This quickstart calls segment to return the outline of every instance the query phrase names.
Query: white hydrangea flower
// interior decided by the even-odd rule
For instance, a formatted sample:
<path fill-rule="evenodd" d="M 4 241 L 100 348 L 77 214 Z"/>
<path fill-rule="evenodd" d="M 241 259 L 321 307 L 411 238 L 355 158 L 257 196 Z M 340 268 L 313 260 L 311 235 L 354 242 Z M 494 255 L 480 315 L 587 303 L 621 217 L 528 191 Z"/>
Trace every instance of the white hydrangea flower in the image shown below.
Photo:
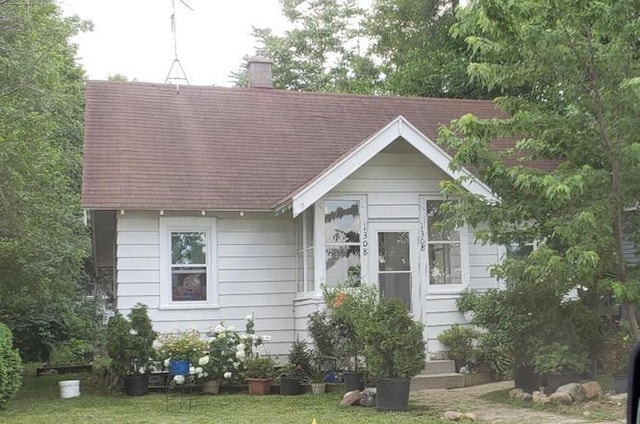
<path fill-rule="evenodd" d="M 259 336 L 255 334 L 251 334 L 251 336 L 252 340 L 256 341 L 260 339 L 260 336 Z"/>
<path fill-rule="evenodd" d="M 230 379 L 232 377 L 232 373 L 227 371 L 227 372 L 224 373 L 223 377 L 226 379 Z"/>
<path fill-rule="evenodd" d="M 209 376 L 208 372 L 204 371 L 203 373 L 203 377 L 205 378 Z"/>
<path fill-rule="evenodd" d="M 237 345 L 236 348 L 237 351 L 244 351 L 246 347 L 247 346 L 243 343 L 241 343 Z"/>
<path fill-rule="evenodd" d="M 152 346 L 154 349 L 155 350 L 159 350 L 163 345 L 161 341 L 157 339 L 155 339 L 152 344 Z"/>
<path fill-rule="evenodd" d="M 174 379 L 173 379 L 176 384 L 183 384 L 185 380 L 185 377 L 182 375 L 178 375 L 174 376 Z"/>
<path fill-rule="evenodd" d="M 145 374 L 145 369 L 144 367 L 140 367 L 138 370 L 138 373 L 141 374 Z"/>
<path fill-rule="evenodd" d="M 225 327 L 221 324 L 219 324 L 214 328 L 214 332 L 219 333 L 221 333 L 225 331 Z"/>
<path fill-rule="evenodd" d="M 217 334 L 217 338 L 220 339 L 224 339 L 226 337 L 226 333 L 225 332 L 221 332 Z"/>
<path fill-rule="evenodd" d="M 138 334 L 137 330 L 132 328 L 133 329 L 129 329 L 131 330 L 129 331 L 131 335 L 136 335 Z"/>
<path fill-rule="evenodd" d="M 170 359 L 165 359 L 163 363 L 164 367 L 167 368 L 168 368 L 170 363 Z"/>
<path fill-rule="evenodd" d="M 244 360 L 246 356 L 246 355 L 244 351 L 237 351 L 235 357 L 240 360 Z"/>
<path fill-rule="evenodd" d="M 209 363 L 210 359 L 210 358 L 207 354 L 206 356 L 199 358 L 199 365 L 203 366 Z"/>
<path fill-rule="evenodd" d="M 203 372 L 203 368 L 199 366 L 195 368 L 195 373 L 200 376 Z"/>
<path fill-rule="evenodd" d="M 227 330 L 231 332 L 235 332 L 235 327 L 232 325 L 231 325 L 227 327 Z"/>
<path fill-rule="evenodd" d="M 215 339 L 216 341 L 216 338 L 211 336 L 207 338 L 207 343 L 209 344 L 213 342 Z"/>
<path fill-rule="evenodd" d="M 189 375 L 191 375 L 195 374 L 195 367 L 191 366 L 189 368 Z"/>
<path fill-rule="evenodd" d="M 247 334 L 243 334 L 245 333 L 241 334 L 240 333 L 239 338 L 242 340 L 250 339 L 251 337 L 251 335 Z"/>

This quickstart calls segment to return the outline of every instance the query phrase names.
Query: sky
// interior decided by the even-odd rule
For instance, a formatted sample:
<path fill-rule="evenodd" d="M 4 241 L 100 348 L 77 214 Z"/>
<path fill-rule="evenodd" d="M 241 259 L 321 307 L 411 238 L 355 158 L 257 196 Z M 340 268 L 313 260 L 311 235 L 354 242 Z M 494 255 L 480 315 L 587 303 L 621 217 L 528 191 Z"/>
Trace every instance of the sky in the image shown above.
<path fill-rule="evenodd" d="M 78 59 L 90 79 L 106 79 L 110 75 L 121 74 L 133 80 L 164 83 L 174 58 L 174 45 L 171 24 L 172 0 L 57 0 L 65 16 L 78 15 L 81 19 L 93 21 L 94 27 L 92 32 L 81 34 L 72 40 L 78 45 Z M 285 17 L 281 15 L 279 0 L 183 0 L 194 10 L 191 11 L 178 0 L 174 0 L 176 13 L 177 56 L 191 85 L 205 85 L 231 86 L 230 73 L 241 66 L 243 56 L 255 53 L 256 42 L 251 35 L 252 26 L 273 28 L 276 33 L 282 33 L 289 25 Z"/>

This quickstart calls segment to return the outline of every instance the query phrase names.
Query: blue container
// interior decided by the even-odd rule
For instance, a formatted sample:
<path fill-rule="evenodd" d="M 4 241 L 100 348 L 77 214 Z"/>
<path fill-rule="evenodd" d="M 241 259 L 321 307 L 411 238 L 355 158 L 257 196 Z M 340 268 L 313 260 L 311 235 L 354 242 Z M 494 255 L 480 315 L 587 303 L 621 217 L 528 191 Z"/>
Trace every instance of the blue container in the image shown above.
<path fill-rule="evenodd" d="M 178 360 L 180 359 L 171 359 L 169 365 L 169 370 L 171 374 L 176 375 L 180 375 L 185 376 L 189 374 L 190 362 L 188 359 Z"/>

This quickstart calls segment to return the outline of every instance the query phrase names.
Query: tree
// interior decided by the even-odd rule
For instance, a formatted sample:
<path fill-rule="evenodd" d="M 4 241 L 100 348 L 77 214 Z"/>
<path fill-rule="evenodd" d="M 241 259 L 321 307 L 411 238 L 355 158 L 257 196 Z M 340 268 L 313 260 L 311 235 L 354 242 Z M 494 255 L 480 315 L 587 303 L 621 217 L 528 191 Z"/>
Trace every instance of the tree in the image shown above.
<path fill-rule="evenodd" d="M 379 72 L 373 60 L 360 52 L 360 40 L 364 38 L 361 26 L 364 10 L 358 7 L 356 0 L 281 0 L 283 13 L 294 27 L 281 36 L 275 35 L 270 28 L 253 28 L 253 34 L 265 55 L 274 61 L 273 76 L 275 87 L 284 89 L 306 91 L 324 91 L 362 93 L 374 92 L 380 77 Z M 231 74 L 237 85 L 246 84 L 245 70 Z"/>
<path fill-rule="evenodd" d="M 467 74 L 467 68 L 471 58 L 470 52 L 463 40 L 453 37 L 448 30 L 456 20 L 454 13 L 458 2 L 449 0 L 375 0 L 366 24 L 367 34 L 373 41 L 372 52 L 382 59 L 381 69 L 386 76 L 383 86 L 386 92 L 395 94 L 415 96 L 461 98 L 494 98 L 497 92 L 488 90 L 479 83 L 470 80 Z"/>
<path fill-rule="evenodd" d="M 83 262 L 88 255 L 89 241 L 88 234 L 82 223 L 79 198 L 80 191 L 83 130 L 83 71 L 75 62 L 75 48 L 69 41 L 74 34 L 90 26 L 76 18 L 63 18 L 54 2 L 50 0 L 29 3 L 9 0 L 0 3 L 0 319 L 13 328 L 23 318 L 45 313 L 54 305 L 75 300 L 80 286 Z M 59 308 L 70 311 L 74 308 Z"/>
<path fill-rule="evenodd" d="M 473 225 L 486 224 L 486 230 L 475 232 L 480 241 L 506 245 L 536 242 L 540 247 L 522 259 L 511 258 L 495 268 L 495 273 L 509 284 L 525 284 L 543 289 L 550 286 L 564 294 L 574 287 L 595 302 L 601 293 L 610 296 L 615 293 L 623 305 L 637 338 L 638 328 L 634 305 L 639 300 L 638 275 L 625 259 L 625 240 L 638 240 L 638 200 L 640 196 L 640 130 L 637 118 L 640 114 L 640 53 L 638 35 L 640 28 L 640 3 L 633 0 L 543 0 L 512 1 L 476 0 L 460 12 L 460 22 L 453 27 L 454 34 L 467 42 L 475 53 L 476 61 L 469 66 L 470 76 L 487 87 L 510 90 L 512 94 L 498 98 L 495 103 L 509 115 L 499 119 L 484 120 L 467 114 L 442 131 L 442 139 L 456 151 L 452 167 L 469 166 L 493 189 L 500 200 L 495 202 L 468 195 L 458 181 L 444 184 L 445 193 L 459 201 L 446 205 L 450 225 L 464 220 Z M 492 143 L 506 139 L 515 140 L 515 148 L 496 150 Z M 533 160 L 547 165 L 548 170 L 532 167 Z"/>

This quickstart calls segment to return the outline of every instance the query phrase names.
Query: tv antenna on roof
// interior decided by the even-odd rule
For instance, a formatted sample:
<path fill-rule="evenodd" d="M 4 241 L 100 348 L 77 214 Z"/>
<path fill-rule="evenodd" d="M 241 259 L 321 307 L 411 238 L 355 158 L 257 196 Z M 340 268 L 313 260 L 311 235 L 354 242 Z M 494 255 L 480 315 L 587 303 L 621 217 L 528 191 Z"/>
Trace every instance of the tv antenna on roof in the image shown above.
<path fill-rule="evenodd" d="M 178 86 L 182 81 L 189 85 L 189 82 L 183 67 L 178 58 L 177 43 L 176 18 L 175 0 L 172 0 L 172 4 L 171 27 L 173 35 L 174 47 L 174 58 L 171 64 L 169 71 L 165 80 L 165 83 L 174 83 Z M 178 0 L 191 11 L 194 10 L 183 0 Z"/>

